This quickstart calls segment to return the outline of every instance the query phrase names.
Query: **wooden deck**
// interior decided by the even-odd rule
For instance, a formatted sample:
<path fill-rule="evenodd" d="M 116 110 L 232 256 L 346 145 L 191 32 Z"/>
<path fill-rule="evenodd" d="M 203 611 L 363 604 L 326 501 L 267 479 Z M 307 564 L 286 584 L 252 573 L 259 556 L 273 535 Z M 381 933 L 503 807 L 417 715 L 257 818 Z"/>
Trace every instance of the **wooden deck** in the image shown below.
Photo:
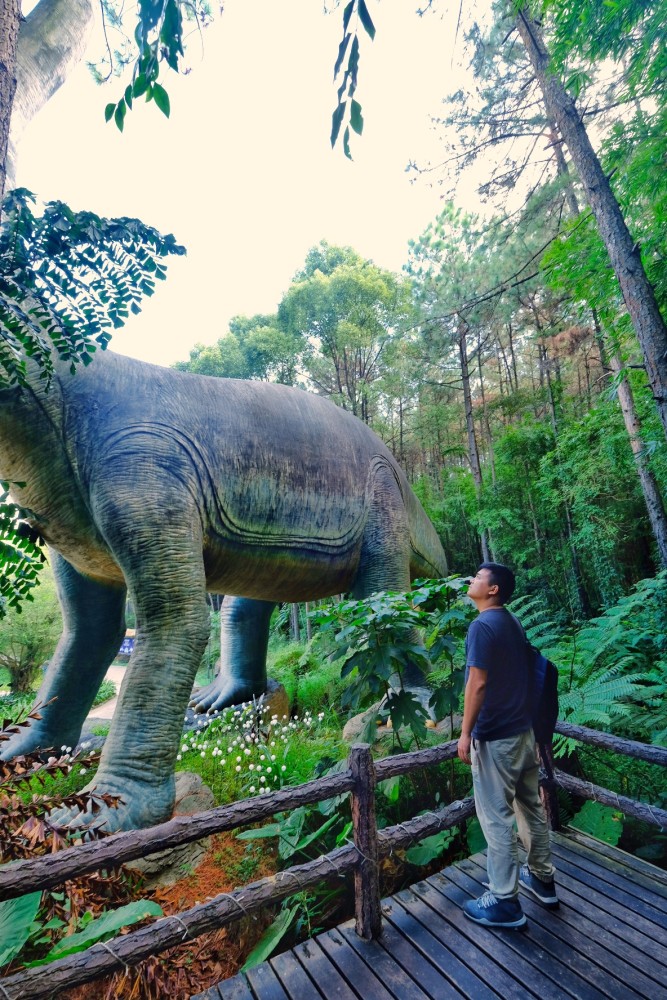
<path fill-rule="evenodd" d="M 481 894 L 486 876 L 484 855 L 473 856 L 383 902 L 384 929 L 381 941 L 366 942 L 357 937 L 351 921 L 275 957 L 247 973 L 225 981 L 199 995 L 198 1000 L 425 1000 L 467 997 L 476 1000 L 537 997 L 541 1000 L 613 998 L 617 1000 L 667 1000 L 667 872 L 573 831 L 552 835 L 560 909 L 550 912 L 522 891 L 521 901 L 528 918 L 528 931 L 494 930 L 475 925 L 463 917 L 460 906 L 467 899 Z"/>

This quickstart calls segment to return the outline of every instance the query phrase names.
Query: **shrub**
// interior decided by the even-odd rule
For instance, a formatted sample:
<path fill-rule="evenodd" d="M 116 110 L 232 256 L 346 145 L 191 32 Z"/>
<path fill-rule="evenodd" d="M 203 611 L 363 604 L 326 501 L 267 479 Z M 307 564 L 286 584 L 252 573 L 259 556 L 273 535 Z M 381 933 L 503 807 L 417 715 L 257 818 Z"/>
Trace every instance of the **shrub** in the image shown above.
<path fill-rule="evenodd" d="M 0 632 L 0 665 L 6 669 L 9 675 L 12 693 L 20 694 L 32 691 L 41 666 L 53 653 L 62 629 L 62 621 L 52 573 L 49 566 L 44 566 L 37 585 L 19 608 L 13 607 L 7 608 Z"/>

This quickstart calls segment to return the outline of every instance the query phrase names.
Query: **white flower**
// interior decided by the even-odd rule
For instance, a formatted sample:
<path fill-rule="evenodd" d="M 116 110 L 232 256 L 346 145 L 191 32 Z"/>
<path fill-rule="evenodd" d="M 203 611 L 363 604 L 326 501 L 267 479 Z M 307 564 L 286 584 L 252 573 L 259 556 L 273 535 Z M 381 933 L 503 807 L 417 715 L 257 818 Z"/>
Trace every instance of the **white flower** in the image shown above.
<path fill-rule="evenodd" d="M 260 756 L 260 760 L 264 761 L 266 758 L 264 754 L 261 754 Z"/>
<path fill-rule="evenodd" d="M 277 760 L 276 759 L 276 755 L 275 754 L 271 754 L 273 755 L 270 755 L 270 759 L 273 761 Z"/>
<path fill-rule="evenodd" d="M 241 768 L 238 764 L 235 769 L 237 773 L 241 772 Z"/>
<path fill-rule="evenodd" d="M 251 793 L 253 793 L 257 790 L 256 789 L 254 785 L 251 785 L 249 789 L 250 794 Z"/>
<path fill-rule="evenodd" d="M 286 765 L 282 765 L 281 767 L 281 771 L 284 772 L 287 770 Z"/>
<path fill-rule="evenodd" d="M 266 771 L 268 772 L 266 773 L 271 773 L 272 769 L 271 766 L 267 766 Z"/>
<path fill-rule="evenodd" d="M 255 769 L 255 765 L 254 763 L 250 763 L 249 766 L 249 770 L 251 770 L 251 771 Z"/>
<path fill-rule="evenodd" d="M 249 748 L 245 748 L 244 751 L 244 755 L 248 756 L 249 755 L 251 754 L 251 750 Z"/>
<path fill-rule="evenodd" d="M 220 761 L 220 766 L 222 766 L 226 765 L 226 759 L 224 758 L 223 757 Z"/>
<path fill-rule="evenodd" d="M 205 759 L 206 753 L 203 749 L 200 754 L 201 757 Z"/>
<path fill-rule="evenodd" d="M 177 761 L 181 761 L 182 759 L 182 758 L 181 754 L 178 754 L 176 758 Z M 82 771 L 81 773 L 83 773 Z"/>
<path fill-rule="evenodd" d="M 187 753 L 188 749 L 187 745 L 183 745 L 181 749 L 181 753 Z"/>
<path fill-rule="evenodd" d="M 259 780 L 260 780 L 260 783 L 265 783 L 266 779 L 264 775 L 262 775 Z"/>
<path fill-rule="evenodd" d="M 82 767 L 81 769 L 80 767 L 80 775 L 84 775 L 87 773 L 87 769 Z"/>
<path fill-rule="evenodd" d="M 242 759 L 241 756 L 237 756 L 236 759 L 237 762 L 241 762 Z"/>

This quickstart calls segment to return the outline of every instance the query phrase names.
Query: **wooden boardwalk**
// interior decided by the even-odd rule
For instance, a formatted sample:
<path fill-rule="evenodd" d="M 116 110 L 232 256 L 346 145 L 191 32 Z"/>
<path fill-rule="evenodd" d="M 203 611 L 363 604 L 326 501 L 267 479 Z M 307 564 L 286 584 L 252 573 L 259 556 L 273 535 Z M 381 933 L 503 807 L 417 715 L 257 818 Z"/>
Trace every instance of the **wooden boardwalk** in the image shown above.
<path fill-rule="evenodd" d="M 560 909 L 550 912 L 522 891 L 521 901 L 528 918 L 528 931 L 494 930 L 475 925 L 463 917 L 460 904 L 484 891 L 485 857 L 480 854 L 459 863 L 383 902 L 384 928 L 381 941 L 366 942 L 357 937 L 351 921 L 275 957 L 250 972 L 225 981 L 199 995 L 198 1000 L 438 1000 L 467 997 L 473 1000 L 528 998 L 559 1000 L 566 998 L 630 1000 L 667 1000 L 667 873 L 647 863 L 573 831 L 552 835 Z"/>

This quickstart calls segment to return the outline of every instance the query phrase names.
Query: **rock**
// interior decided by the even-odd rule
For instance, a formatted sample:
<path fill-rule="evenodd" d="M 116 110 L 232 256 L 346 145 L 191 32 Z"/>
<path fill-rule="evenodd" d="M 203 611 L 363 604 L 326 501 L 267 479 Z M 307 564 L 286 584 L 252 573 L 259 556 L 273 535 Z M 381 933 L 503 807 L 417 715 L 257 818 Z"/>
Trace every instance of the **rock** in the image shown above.
<path fill-rule="evenodd" d="M 203 860 L 209 847 L 210 838 L 205 838 L 199 841 L 185 844 L 138 859 L 126 863 L 125 867 L 142 875 L 144 887 L 150 889 L 171 885 L 196 869 Z M 177 772 L 175 776 L 176 790 L 176 800 L 173 816 L 189 815 L 209 809 L 214 806 L 213 794 L 209 788 L 204 785 L 200 776 L 189 772 Z"/>
<path fill-rule="evenodd" d="M 270 718 L 274 713 L 280 718 L 286 715 L 289 719 L 291 709 L 287 693 L 283 685 L 269 677 L 267 681 L 267 692 L 256 700 L 257 710 L 263 712 L 265 718 Z M 188 706 L 184 721 L 184 731 L 192 729 L 203 729 L 216 717 L 196 712 Z M 229 710 L 224 708 L 223 713 Z M 238 708 L 242 706 L 231 706 Z"/>
<path fill-rule="evenodd" d="M 345 725 L 343 730 L 342 737 L 344 741 L 351 744 L 359 740 L 371 717 L 375 715 L 382 702 L 377 702 L 364 712 L 350 718 Z"/>

